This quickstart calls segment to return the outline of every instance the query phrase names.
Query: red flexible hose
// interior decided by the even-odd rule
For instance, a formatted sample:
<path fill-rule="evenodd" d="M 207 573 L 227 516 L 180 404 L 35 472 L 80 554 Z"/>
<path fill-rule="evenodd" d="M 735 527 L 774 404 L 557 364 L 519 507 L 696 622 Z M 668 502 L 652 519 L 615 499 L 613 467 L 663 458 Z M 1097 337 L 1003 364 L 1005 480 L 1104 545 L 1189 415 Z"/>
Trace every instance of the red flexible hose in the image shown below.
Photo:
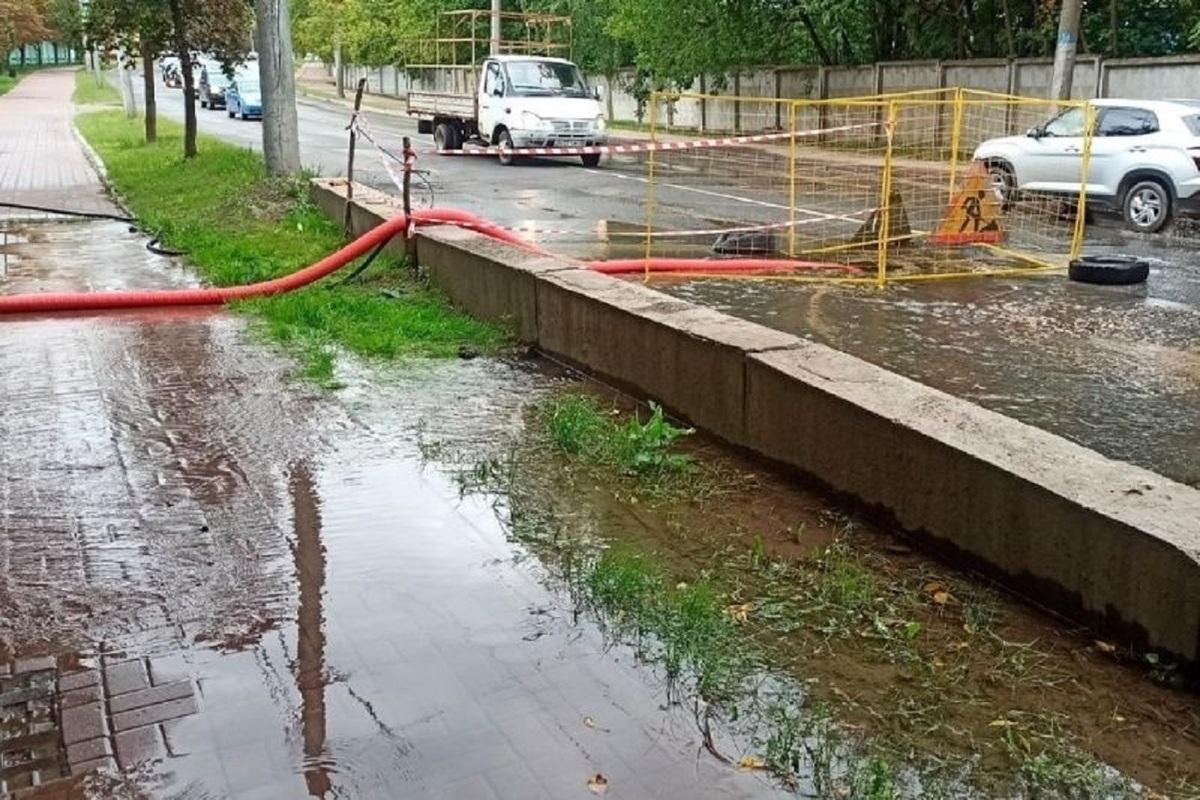
<path fill-rule="evenodd" d="M 318 262 L 289 275 L 245 286 L 163 290 L 126 290 L 106 292 L 46 293 L 0 296 L 0 314 L 57 312 L 223 304 L 230 301 L 277 294 L 295 290 L 331 274 L 396 235 L 404 235 L 407 227 L 407 217 L 400 215 L 390 219 Z M 791 272 L 800 269 L 828 269 L 836 266 L 828 263 L 762 259 L 720 260 L 655 258 L 648 261 L 651 272 L 740 273 Z M 431 209 L 413 212 L 414 224 L 455 224 L 475 230 L 490 237 L 542 255 L 552 254 L 491 222 L 457 209 Z M 586 266 L 607 274 L 637 273 L 647 269 L 647 259 L 627 259 L 623 260 L 589 262 Z"/>

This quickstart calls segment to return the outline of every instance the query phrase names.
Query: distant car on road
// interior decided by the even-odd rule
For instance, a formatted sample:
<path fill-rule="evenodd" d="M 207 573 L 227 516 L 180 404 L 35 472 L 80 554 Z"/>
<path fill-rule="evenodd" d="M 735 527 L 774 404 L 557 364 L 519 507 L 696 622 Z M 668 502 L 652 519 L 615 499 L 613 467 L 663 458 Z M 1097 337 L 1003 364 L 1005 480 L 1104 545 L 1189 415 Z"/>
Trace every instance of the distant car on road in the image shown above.
<path fill-rule="evenodd" d="M 1155 101 L 1105 98 L 1090 101 L 1096 116 L 1087 169 L 1085 197 L 1089 206 L 1120 212 L 1128 229 L 1149 234 L 1158 231 L 1175 215 L 1200 215 L 1200 100 Z M 1083 183 L 1083 154 L 1087 115 L 1084 107 L 1077 106 L 1065 110 L 1023 135 L 990 139 L 977 146 L 973 157 L 986 163 L 994 192 L 1006 205 L 1022 193 L 1042 193 L 1063 196 L 1078 195 Z"/>
<path fill-rule="evenodd" d="M 225 91 L 225 102 L 228 115 L 231 119 L 238 115 L 243 120 L 255 118 L 262 119 L 262 102 L 260 85 L 257 79 L 250 77 L 239 77 L 234 80 Z"/>
<path fill-rule="evenodd" d="M 175 58 L 164 58 L 160 60 L 160 69 L 164 85 L 171 88 L 177 88 L 182 86 L 182 78 L 179 60 Z"/>
<path fill-rule="evenodd" d="M 202 108 L 224 108 L 226 104 L 226 92 L 232 81 L 223 71 L 219 64 L 206 64 L 201 67 L 198 89 L 199 100 Z"/>

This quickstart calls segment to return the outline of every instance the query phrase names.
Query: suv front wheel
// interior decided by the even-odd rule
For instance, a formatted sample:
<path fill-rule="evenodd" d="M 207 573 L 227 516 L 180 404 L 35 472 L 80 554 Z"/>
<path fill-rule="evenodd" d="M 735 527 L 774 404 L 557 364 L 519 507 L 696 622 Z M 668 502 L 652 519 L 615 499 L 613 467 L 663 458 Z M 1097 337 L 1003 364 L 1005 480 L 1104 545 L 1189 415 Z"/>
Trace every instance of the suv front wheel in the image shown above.
<path fill-rule="evenodd" d="M 1157 180 L 1148 179 L 1135 182 L 1125 194 L 1122 206 L 1125 224 L 1131 230 L 1143 233 L 1153 233 L 1159 231 L 1171 217 L 1172 209 L 1172 198 L 1167 188 Z"/>

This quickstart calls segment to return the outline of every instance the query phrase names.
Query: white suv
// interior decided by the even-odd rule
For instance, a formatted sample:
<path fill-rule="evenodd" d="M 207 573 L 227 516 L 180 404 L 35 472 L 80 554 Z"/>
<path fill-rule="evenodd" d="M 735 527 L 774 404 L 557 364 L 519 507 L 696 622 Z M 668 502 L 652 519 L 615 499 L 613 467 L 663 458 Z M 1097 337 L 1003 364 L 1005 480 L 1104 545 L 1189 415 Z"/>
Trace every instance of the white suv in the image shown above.
<path fill-rule="evenodd" d="M 1087 203 L 1119 212 L 1131 230 L 1149 233 L 1159 231 L 1174 214 L 1200 215 L 1200 101 L 1186 100 L 1158 101 L 1099 99 L 1091 101 L 1095 114 L 1095 133 L 1092 139 L 1086 182 Z M 1079 194 L 1082 178 L 1082 156 L 1087 115 L 1083 107 L 1072 107 L 1022 135 L 987 140 L 977 147 L 973 156 L 987 165 L 993 188 L 1002 201 L 1008 204 L 1018 193 Z"/>

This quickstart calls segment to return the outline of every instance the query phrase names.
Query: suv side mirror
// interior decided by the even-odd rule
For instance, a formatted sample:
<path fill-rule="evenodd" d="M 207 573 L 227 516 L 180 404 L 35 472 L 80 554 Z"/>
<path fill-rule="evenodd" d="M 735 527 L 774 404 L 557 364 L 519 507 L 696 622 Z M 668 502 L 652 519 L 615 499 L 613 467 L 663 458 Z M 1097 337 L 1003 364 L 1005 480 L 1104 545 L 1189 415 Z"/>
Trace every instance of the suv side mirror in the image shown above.
<path fill-rule="evenodd" d="M 1035 139 L 1039 139 L 1046 135 L 1044 126 L 1039 125 L 1031 128 L 1027 131 L 1026 135 L 1031 138 Z"/>
<path fill-rule="evenodd" d="M 603 86 L 598 85 L 593 88 L 593 95 L 594 99 L 598 101 L 602 100 L 604 93 Z"/>

